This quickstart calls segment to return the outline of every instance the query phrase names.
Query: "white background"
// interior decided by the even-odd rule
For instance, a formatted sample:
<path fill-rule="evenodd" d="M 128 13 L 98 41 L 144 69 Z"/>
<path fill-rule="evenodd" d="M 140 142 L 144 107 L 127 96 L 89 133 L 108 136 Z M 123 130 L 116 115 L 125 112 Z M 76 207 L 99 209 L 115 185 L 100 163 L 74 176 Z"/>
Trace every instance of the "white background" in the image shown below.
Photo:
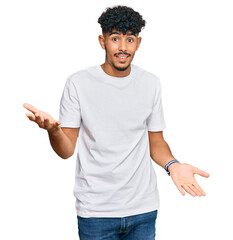
<path fill-rule="evenodd" d="M 147 22 L 145 29 L 141 31 L 142 42 L 133 63 L 155 74 L 161 79 L 164 113 L 167 127 L 164 132 L 164 136 L 170 147 L 174 156 L 182 162 L 191 164 L 210 173 L 210 178 L 197 177 L 198 181 L 206 193 L 206 197 L 193 197 L 187 194 L 183 196 L 179 193 L 172 181 L 161 167 L 153 163 L 157 175 L 161 200 L 161 204 L 156 225 L 157 231 L 157 240 L 233 239 L 232 228 L 232 148 L 233 124 L 232 106 L 233 100 L 232 91 L 233 71 L 232 0 L 206 0 L 112 1 L 42 0 L 38 1 L 30 0 L 9 0 L 0 2 L 1 45 L 0 54 L 0 72 L 1 86 L 0 91 L 1 119 L 0 202 L 0 238 L 6 240 L 12 239 L 37 240 L 45 239 L 68 240 L 78 239 L 77 221 L 75 212 L 73 191 L 75 167 L 75 155 L 67 160 L 60 159 L 51 148 L 46 131 L 39 128 L 24 115 L 29 111 L 23 108 L 23 103 L 27 102 L 49 113 L 58 120 L 60 99 L 66 79 L 70 74 L 87 67 L 104 62 L 105 51 L 100 48 L 98 39 L 101 29 L 97 20 L 106 7 L 121 4 L 132 7 L 141 14 Z"/>

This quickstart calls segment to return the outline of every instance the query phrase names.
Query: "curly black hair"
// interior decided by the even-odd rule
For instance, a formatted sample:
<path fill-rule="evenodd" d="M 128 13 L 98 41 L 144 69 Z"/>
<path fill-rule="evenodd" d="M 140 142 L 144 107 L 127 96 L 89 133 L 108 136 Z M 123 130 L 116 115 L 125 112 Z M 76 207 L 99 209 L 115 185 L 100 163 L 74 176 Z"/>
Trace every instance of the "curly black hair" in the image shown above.
<path fill-rule="evenodd" d="M 113 29 L 123 33 L 125 35 L 127 31 L 131 31 L 135 34 L 138 34 L 145 26 L 146 22 L 139 13 L 135 11 L 131 8 L 126 6 L 118 6 L 120 5 L 110 8 L 110 7 L 105 10 L 100 17 L 99 16 L 98 22 L 101 26 L 103 34 L 108 32 L 112 32 Z"/>

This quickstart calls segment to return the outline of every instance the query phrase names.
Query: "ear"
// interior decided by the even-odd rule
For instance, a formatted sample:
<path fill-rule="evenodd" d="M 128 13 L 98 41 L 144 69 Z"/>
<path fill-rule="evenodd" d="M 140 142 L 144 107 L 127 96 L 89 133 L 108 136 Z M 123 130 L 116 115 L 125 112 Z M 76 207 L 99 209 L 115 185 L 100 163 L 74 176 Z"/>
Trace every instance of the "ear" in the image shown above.
<path fill-rule="evenodd" d="M 140 36 L 137 40 L 137 45 L 136 49 L 137 51 L 141 43 L 142 38 Z"/>
<path fill-rule="evenodd" d="M 100 44 L 103 50 L 104 48 L 105 50 L 105 39 L 103 35 L 99 35 L 98 39 Z"/>

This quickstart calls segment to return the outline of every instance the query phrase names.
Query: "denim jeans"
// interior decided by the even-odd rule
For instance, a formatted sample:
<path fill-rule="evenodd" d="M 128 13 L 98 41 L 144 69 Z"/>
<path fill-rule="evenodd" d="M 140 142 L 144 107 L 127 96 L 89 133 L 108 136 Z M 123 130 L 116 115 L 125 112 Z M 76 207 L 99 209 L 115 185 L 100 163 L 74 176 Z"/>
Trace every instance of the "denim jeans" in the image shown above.
<path fill-rule="evenodd" d="M 155 230 L 155 224 L 157 217 L 157 210 L 141 214 L 123 217 L 117 218 L 111 218 L 102 217 L 100 218 L 96 217 L 84 218 L 77 215 L 78 227 L 78 232 L 80 240 L 155 240 L 156 231 Z"/>

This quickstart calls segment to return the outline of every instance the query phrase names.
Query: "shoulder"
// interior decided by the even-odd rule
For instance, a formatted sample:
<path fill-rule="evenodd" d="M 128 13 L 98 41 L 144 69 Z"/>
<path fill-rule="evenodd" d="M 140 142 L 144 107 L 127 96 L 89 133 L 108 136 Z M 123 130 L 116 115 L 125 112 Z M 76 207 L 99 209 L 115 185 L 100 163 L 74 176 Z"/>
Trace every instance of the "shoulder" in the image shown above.
<path fill-rule="evenodd" d="M 93 66 L 91 66 L 80 70 L 73 73 L 68 76 L 67 80 L 68 82 L 76 84 L 82 81 L 86 81 L 84 80 L 90 77 L 90 75 L 93 75 L 96 70 L 97 66 L 95 65 Z"/>
<path fill-rule="evenodd" d="M 147 82 L 154 83 L 156 85 L 158 84 L 159 86 L 160 82 L 160 78 L 154 73 L 138 66 L 137 65 L 133 65 L 134 68 L 137 75 L 138 76 L 142 77 L 144 81 L 149 81 Z"/>

